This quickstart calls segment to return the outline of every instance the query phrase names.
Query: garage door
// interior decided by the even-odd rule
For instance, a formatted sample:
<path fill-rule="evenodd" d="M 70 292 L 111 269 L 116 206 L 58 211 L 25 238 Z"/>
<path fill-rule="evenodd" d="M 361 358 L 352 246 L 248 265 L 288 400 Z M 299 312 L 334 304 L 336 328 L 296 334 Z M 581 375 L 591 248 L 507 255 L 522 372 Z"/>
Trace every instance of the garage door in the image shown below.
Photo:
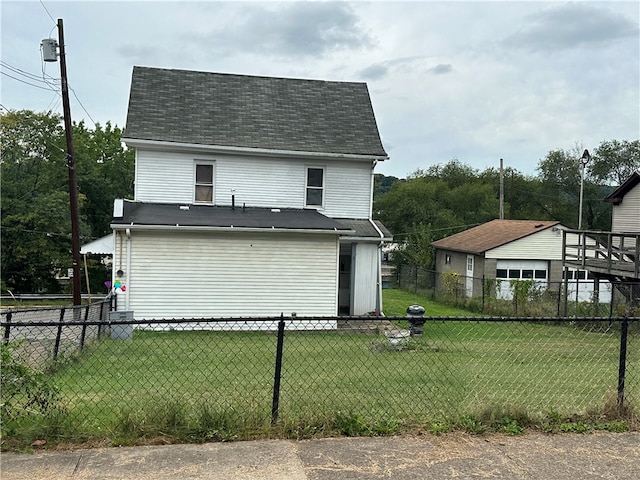
<path fill-rule="evenodd" d="M 499 298 L 512 299 L 512 295 L 509 280 L 533 280 L 542 285 L 547 286 L 549 265 L 547 261 L 539 260 L 497 260 L 496 271 L 496 279 L 501 280 L 498 292 Z"/>

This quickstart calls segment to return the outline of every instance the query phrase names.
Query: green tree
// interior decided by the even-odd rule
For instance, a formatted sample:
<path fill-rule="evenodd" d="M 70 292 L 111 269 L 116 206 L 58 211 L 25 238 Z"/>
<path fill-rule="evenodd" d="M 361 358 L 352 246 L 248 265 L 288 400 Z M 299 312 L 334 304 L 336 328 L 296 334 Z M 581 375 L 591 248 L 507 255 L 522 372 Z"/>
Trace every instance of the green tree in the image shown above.
<path fill-rule="evenodd" d="M 1 184 L 2 244 L 0 271 L 3 286 L 19 292 L 60 291 L 60 286 L 54 275 L 71 267 L 71 251 L 68 176 L 65 148 L 66 144 L 60 116 L 52 113 L 41 113 L 25 110 L 4 112 L 0 117 L 2 148 L 0 156 Z M 85 242 L 101 236 L 108 232 L 114 198 L 131 196 L 134 170 L 133 153 L 123 150 L 120 141 L 122 131 L 109 125 L 89 130 L 81 123 L 74 125 L 75 164 L 77 169 L 81 223 L 81 241 Z"/>
<path fill-rule="evenodd" d="M 587 167 L 589 173 L 596 181 L 609 184 L 620 185 L 636 171 L 640 171 L 640 140 L 626 141 L 611 140 L 604 141 L 594 150 L 591 163 Z"/>
<path fill-rule="evenodd" d="M 557 150 L 550 151 L 544 159 L 539 162 L 538 169 L 541 188 L 539 203 L 546 214 L 546 218 L 541 219 L 557 220 L 568 226 L 577 228 L 579 215 L 579 202 L 581 179 L 581 167 L 580 158 L 583 150 L 576 147 L 573 151 Z M 610 226 L 611 212 L 610 205 L 602 201 L 607 191 L 590 176 L 586 169 L 584 181 L 583 204 L 583 229 L 609 230 Z"/>
<path fill-rule="evenodd" d="M 67 259 L 70 248 L 68 198 L 64 193 L 66 171 L 64 149 L 64 133 L 60 125 L 60 117 L 52 114 L 40 114 L 28 111 L 4 113 L 0 118 L 2 149 L 0 156 L 1 178 L 2 249 L 1 256 L 2 280 L 6 287 L 21 291 L 59 291 L 59 286 L 53 277 L 54 273 L 71 264 Z"/>

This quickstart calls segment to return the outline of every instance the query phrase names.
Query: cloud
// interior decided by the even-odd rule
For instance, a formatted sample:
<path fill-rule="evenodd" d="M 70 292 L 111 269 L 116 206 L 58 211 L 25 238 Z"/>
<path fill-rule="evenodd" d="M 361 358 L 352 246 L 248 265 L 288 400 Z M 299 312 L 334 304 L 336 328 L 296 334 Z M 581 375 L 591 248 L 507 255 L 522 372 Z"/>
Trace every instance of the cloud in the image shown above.
<path fill-rule="evenodd" d="M 132 64 L 157 64 L 161 57 L 161 48 L 149 46 L 128 44 L 120 45 L 115 49 L 116 53 Z"/>
<path fill-rule="evenodd" d="M 359 76 L 365 80 L 373 81 L 383 79 L 388 73 L 388 64 L 383 62 L 373 64 L 363 69 L 359 72 Z"/>
<path fill-rule="evenodd" d="M 243 8 L 225 22 L 215 22 L 211 30 L 185 37 L 190 43 L 205 44 L 211 47 L 217 55 L 236 55 L 240 53 L 257 54 L 264 54 L 274 57 L 305 57 L 326 55 L 335 50 L 367 47 L 373 45 L 373 40 L 359 24 L 359 18 L 348 4 L 317 2 L 298 2 L 265 7 L 253 5 L 249 8 Z"/>
<path fill-rule="evenodd" d="M 621 14 L 582 3 L 572 3 L 556 6 L 537 12 L 526 17 L 527 23 L 522 29 L 504 40 L 503 45 L 535 51 L 544 51 L 561 50 L 598 44 L 604 44 L 628 37 L 637 37 L 639 30 L 638 25 Z"/>
<path fill-rule="evenodd" d="M 363 69 L 358 72 L 358 76 L 365 80 L 371 81 L 380 80 L 400 70 L 413 72 L 417 71 L 421 73 L 440 74 L 445 74 L 453 71 L 452 65 L 448 64 L 439 64 L 434 67 L 428 68 L 425 67 L 426 63 L 424 60 L 429 57 L 420 55 L 414 56 L 402 57 L 381 62 L 374 63 Z"/>
<path fill-rule="evenodd" d="M 430 69 L 429 72 L 436 75 L 448 74 L 453 72 L 453 68 L 451 64 L 440 64 Z"/>

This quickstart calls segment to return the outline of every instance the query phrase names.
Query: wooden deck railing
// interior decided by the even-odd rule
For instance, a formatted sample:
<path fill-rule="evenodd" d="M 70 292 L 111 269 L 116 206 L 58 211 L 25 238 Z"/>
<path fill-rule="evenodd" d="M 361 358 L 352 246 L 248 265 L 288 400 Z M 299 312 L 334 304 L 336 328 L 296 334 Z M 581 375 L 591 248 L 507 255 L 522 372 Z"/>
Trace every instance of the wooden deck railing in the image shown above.
<path fill-rule="evenodd" d="M 566 230 L 563 233 L 563 264 L 565 265 L 605 274 L 628 278 L 640 279 L 640 233 L 619 233 L 600 231 Z"/>

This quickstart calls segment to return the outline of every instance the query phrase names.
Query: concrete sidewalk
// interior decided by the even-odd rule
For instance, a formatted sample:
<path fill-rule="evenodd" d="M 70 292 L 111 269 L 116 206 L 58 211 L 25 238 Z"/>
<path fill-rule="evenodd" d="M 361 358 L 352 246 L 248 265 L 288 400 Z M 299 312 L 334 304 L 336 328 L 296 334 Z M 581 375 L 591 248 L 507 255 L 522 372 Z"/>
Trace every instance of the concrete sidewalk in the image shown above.
<path fill-rule="evenodd" d="M 600 433 L 588 435 L 555 435 L 529 434 L 519 437 L 496 436 L 470 436 L 463 434 L 451 434 L 440 436 L 357 438 L 335 438 L 300 441 L 274 440 L 203 444 L 91 449 L 70 451 L 45 451 L 28 454 L 2 453 L 0 460 L 2 480 L 117 479 L 225 479 L 313 480 L 346 479 L 474 479 L 481 478 L 526 480 L 605 479 L 640 479 L 640 433 Z"/>

